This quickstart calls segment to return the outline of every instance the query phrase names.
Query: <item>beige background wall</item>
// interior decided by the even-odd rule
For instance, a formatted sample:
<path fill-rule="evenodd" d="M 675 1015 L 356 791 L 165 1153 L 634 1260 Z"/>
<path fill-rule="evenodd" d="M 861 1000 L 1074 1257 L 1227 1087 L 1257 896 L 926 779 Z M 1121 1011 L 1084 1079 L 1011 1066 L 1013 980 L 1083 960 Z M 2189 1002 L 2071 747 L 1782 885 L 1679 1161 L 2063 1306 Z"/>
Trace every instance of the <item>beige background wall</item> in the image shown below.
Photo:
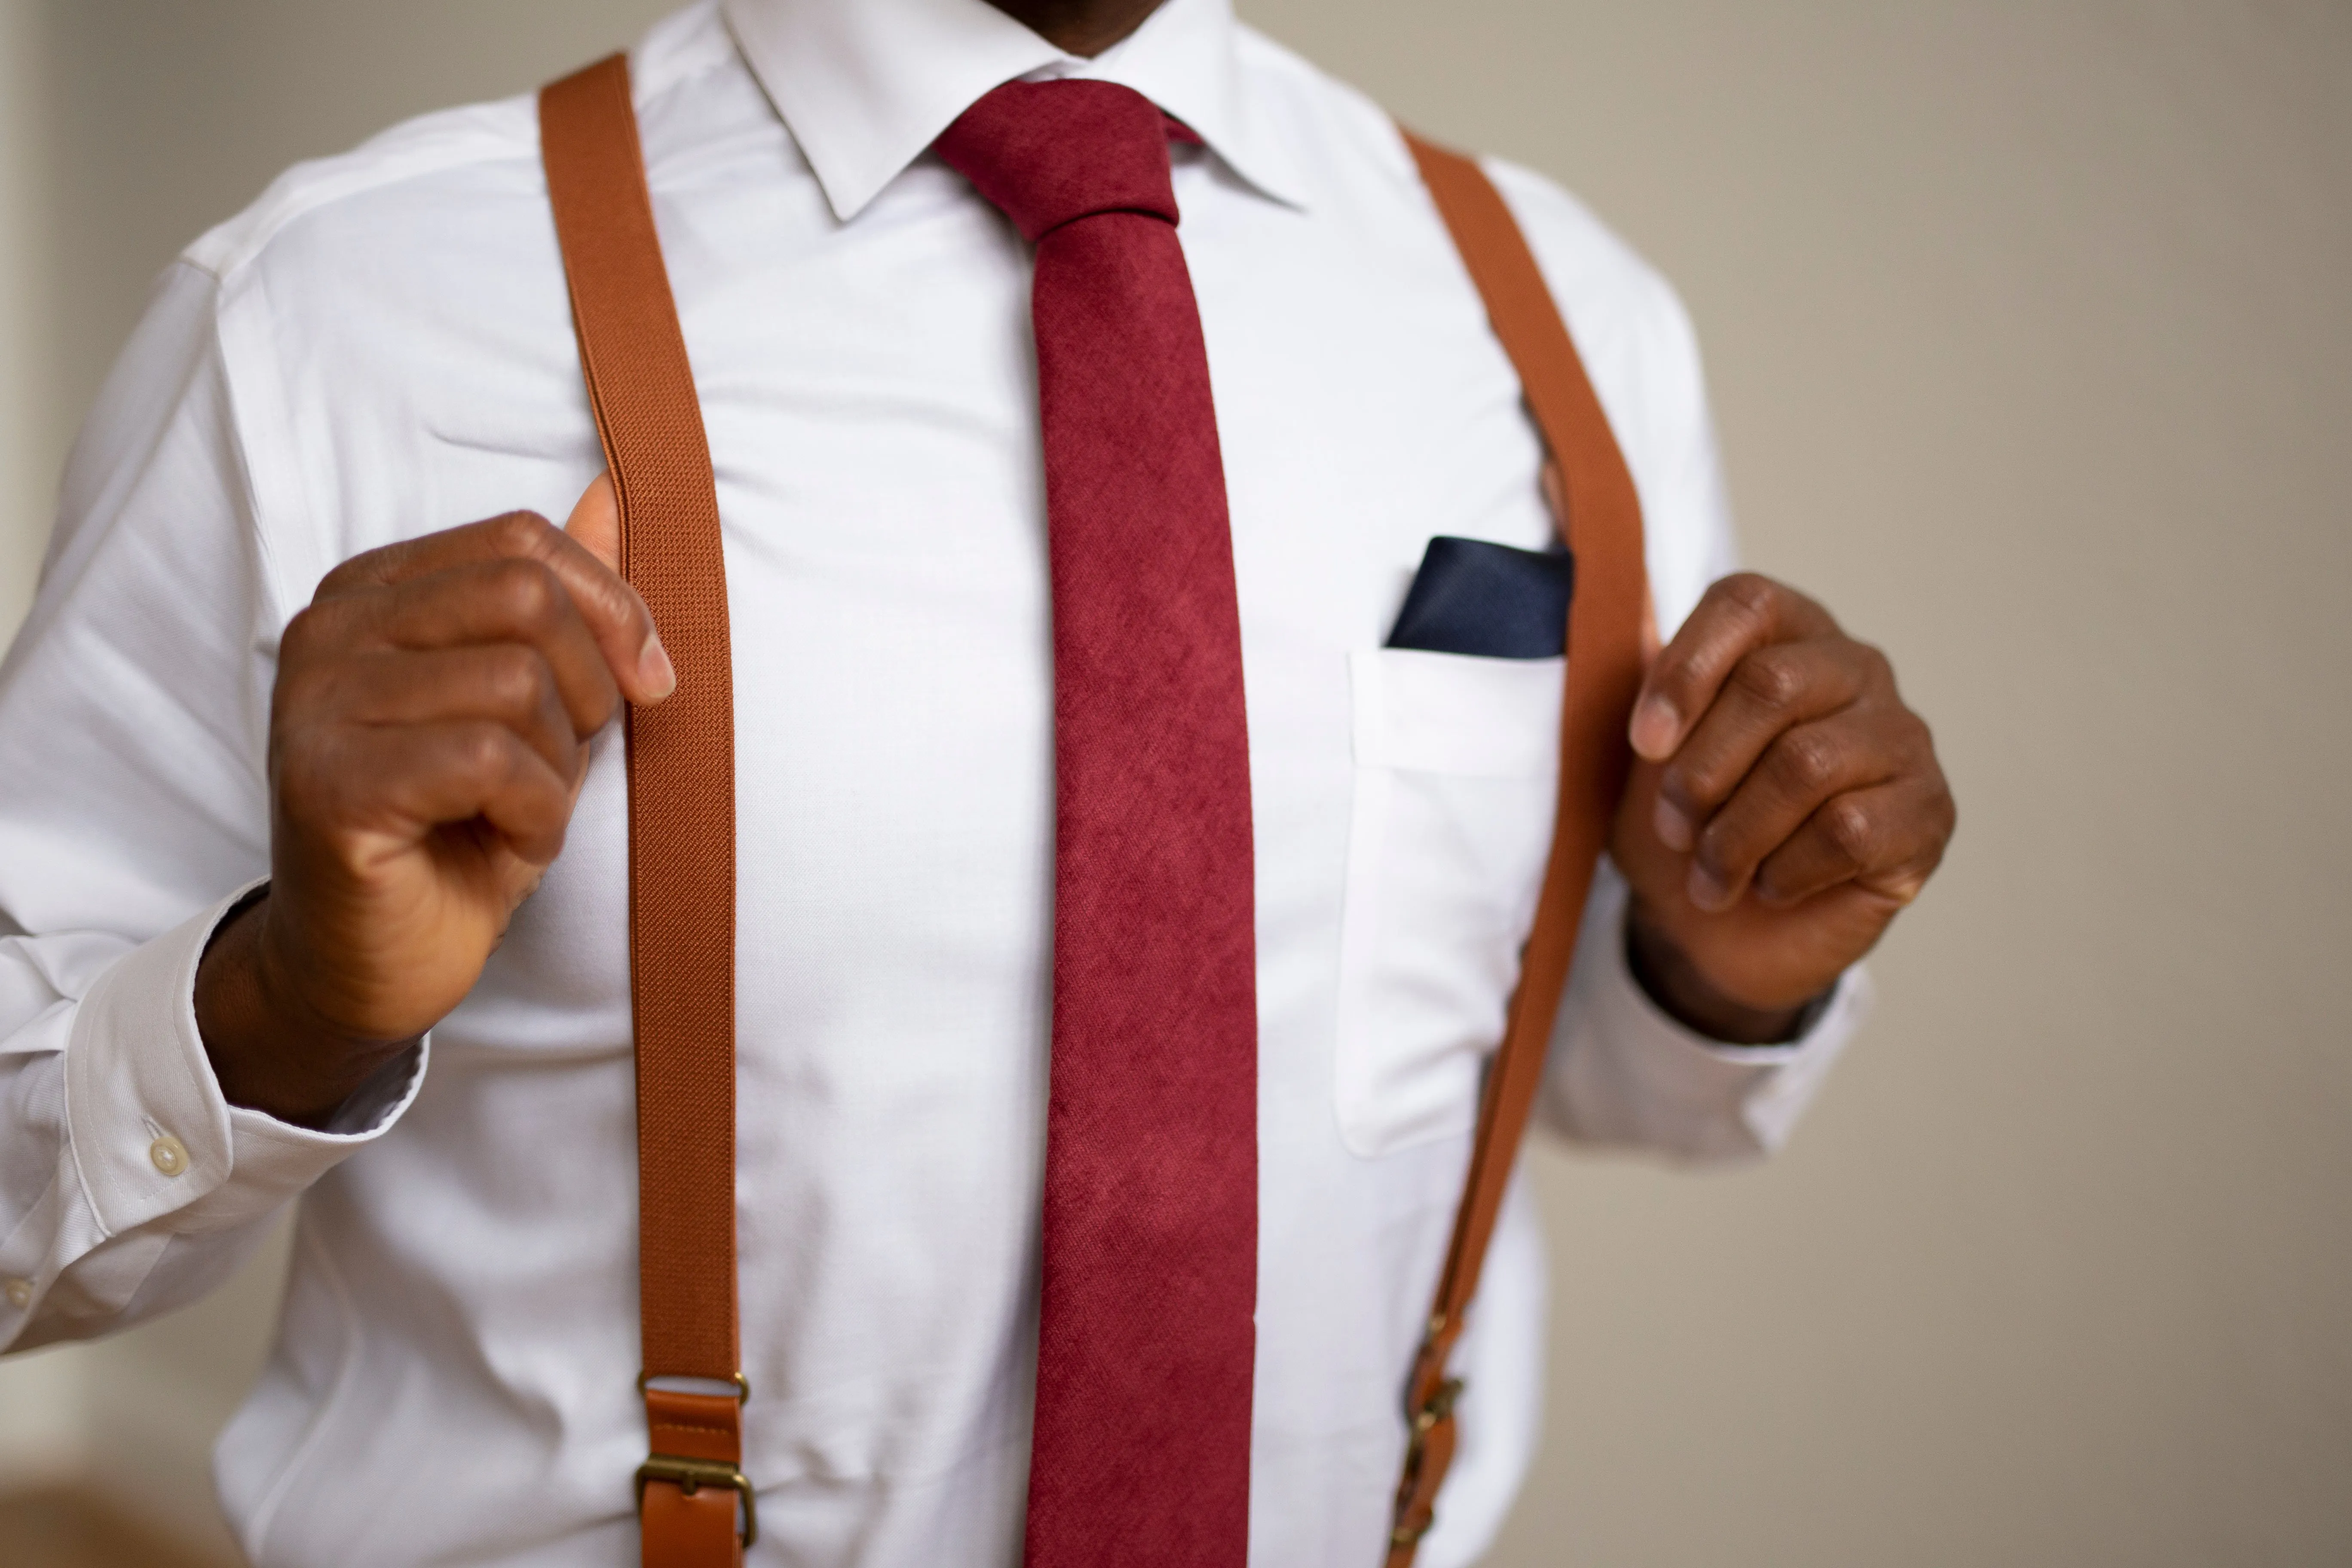
<path fill-rule="evenodd" d="M 1760 1173 L 1703 1178 L 1543 1152 L 1537 1161 L 1557 1258 L 1550 1436 L 1497 1564 L 1633 1565 L 2336 1564 L 2352 1561 L 2352 1050 L 2343 948 L 2352 936 L 2352 8 L 2318 0 L 2012 0 L 1987 3 L 1244 0 L 1244 13 L 1435 132 L 1531 163 L 1578 189 L 1681 284 L 1705 339 L 1751 559 L 1816 591 L 1895 654 L 1912 698 L 1936 722 L 1963 810 L 1947 872 L 1884 950 L 1882 1013 L 1787 1157 Z M 659 0 L 0 0 L 0 616 L 16 613 L 37 552 L 37 496 L 155 267 L 291 158 L 332 150 L 408 111 L 524 85 L 633 32 Z M 196 1443 L 248 1373 L 271 1296 L 262 1271 L 226 1300 L 107 1345 L 0 1364 L 0 1468 L 135 1443 L 164 1509 L 194 1493 Z"/>

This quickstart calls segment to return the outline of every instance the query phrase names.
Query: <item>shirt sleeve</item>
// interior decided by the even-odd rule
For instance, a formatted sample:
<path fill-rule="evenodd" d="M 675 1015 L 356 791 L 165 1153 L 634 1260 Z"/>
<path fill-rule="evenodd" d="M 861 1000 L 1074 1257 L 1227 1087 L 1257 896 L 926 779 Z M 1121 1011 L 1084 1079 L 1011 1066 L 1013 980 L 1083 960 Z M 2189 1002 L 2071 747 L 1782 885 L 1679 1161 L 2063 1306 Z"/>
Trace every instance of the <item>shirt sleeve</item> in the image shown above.
<path fill-rule="evenodd" d="M 268 868 L 267 709 L 282 617 L 268 586 L 233 394 L 216 331 L 218 287 L 211 273 L 183 261 L 166 273 L 76 446 L 34 609 L 0 668 L 0 1352 L 98 1334 L 185 1302 L 226 1277 L 260 1237 L 268 1216 L 343 1157 L 393 1124 L 422 1079 L 423 1046 L 393 1063 L 326 1132 L 299 1129 L 226 1102 L 214 1079 L 193 1015 L 194 969 L 214 927 Z"/>
<path fill-rule="evenodd" d="M 1538 1108 L 1547 1126 L 1580 1143 L 1642 1149 L 1702 1163 L 1763 1156 L 1781 1147 L 1837 1056 L 1868 1012 L 1872 994 L 1867 975 L 1858 965 L 1840 977 L 1828 1005 L 1798 1040 L 1783 1045 L 1748 1047 L 1719 1044 L 1685 1027 L 1656 1006 L 1631 973 L 1622 933 L 1628 888 L 1613 867 L 1603 863 L 1591 897 Z"/>
<path fill-rule="evenodd" d="M 1840 978 L 1828 1006 L 1795 1043 L 1766 1047 L 1727 1046 L 1695 1034 L 1660 1010 L 1632 974 L 1623 942 L 1628 887 L 1605 860 L 1594 883 L 1551 1047 L 1538 1112 L 1553 1130 L 1581 1142 L 1636 1147 L 1698 1162 L 1753 1157 L 1780 1148 L 1869 1006 L 1870 984 L 1858 966 Z M 1711 584 L 1738 567 L 1736 543 L 1695 331 L 1672 287 L 1570 195 L 1531 172 L 1493 162 L 1486 167 L 1520 221 L 1563 313 L 1633 477 L 1643 508 L 1645 562 L 1660 634 L 1669 639 Z"/>

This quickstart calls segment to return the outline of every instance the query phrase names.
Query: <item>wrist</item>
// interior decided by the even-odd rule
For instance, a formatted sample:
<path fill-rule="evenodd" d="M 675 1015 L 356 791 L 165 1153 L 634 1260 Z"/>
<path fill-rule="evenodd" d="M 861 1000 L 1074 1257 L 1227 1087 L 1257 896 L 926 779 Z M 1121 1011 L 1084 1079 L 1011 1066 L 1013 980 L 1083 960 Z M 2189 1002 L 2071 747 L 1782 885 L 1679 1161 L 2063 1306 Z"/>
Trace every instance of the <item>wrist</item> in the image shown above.
<path fill-rule="evenodd" d="M 268 889 L 266 884 L 217 925 L 198 964 L 194 1004 L 199 1032 L 222 1094 L 231 1104 L 260 1111 L 292 1125 L 320 1129 L 382 1064 L 415 1042 L 353 1037 L 327 1023 L 288 979 L 295 971 L 272 938 Z"/>
<path fill-rule="evenodd" d="M 1653 1004 L 1683 1026 L 1718 1043 L 1738 1046 L 1790 1044 L 1810 1028 L 1834 991 L 1834 984 L 1818 995 L 1792 1005 L 1759 1007 L 1725 994 L 1713 984 L 1670 937 L 1640 918 L 1637 906 L 1628 908 L 1623 931 L 1624 952 L 1630 973 Z"/>

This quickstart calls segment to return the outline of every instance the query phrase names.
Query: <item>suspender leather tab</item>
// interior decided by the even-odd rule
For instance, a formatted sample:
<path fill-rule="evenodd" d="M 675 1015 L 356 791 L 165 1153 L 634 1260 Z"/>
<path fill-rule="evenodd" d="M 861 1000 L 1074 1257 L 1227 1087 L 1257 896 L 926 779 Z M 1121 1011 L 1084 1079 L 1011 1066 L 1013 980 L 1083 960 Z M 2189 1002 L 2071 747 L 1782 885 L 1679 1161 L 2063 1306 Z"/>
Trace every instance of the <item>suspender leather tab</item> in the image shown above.
<path fill-rule="evenodd" d="M 1552 847 L 1502 1043 L 1486 1071 L 1470 1165 L 1431 1317 L 1406 1382 L 1407 1448 L 1397 1492 L 1387 1568 L 1410 1568 L 1455 1450 L 1454 1405 L 1464 1384 L 1447 1374 L 1538 1086 L 1588 894 L 1631 763 L 1627 727 L 1643 675 L 1643 629 L 1648 599 L 1639 496 L 1577 350 L 1525 238 L 1500 195 L 1475 162 L 1406 133 L 1404 138 L 1514 367 L 1566 497 L 1560 529 L 1576 559 L 1576 592 L 1570 619 L 1559 790 Z"/>
<path fill-rule="evenodd" d="M 674 1521 L 668 1531 L 646 1526 L 647 1568 L 657 1561 L 652 1549 L 656 1536 L 680 1535 L 689 1540 L 709 1539 L 698 1555 L 679 1555 L 680 1567 L 727 1558 L 729 1538 L 739 1537 L 743 1549 L 757 1542 L 756 1494 L 740 1468 L 740 1441 L 739 1397 L 646 1389 L 651 1453 L 635 1476 L 640 1512 L 646 1510 L 648 1488 L 661 1486 L 654 1504 L 659 1517 Z M 735 1517 L 739 1497 L 742 1514 L 740 1530 Z"/>
<path fill-rule="evenodd" d="M 666 1391 L 646 1378 L 740 1384 L 736 1293 L 734 1181 L 734 760 L 728 605 L 715 483 L 699 405 L 659 246 L 624 56 L 614 55 L 543 89 L 539 100 L 543 159 L 590 401 L 620 508 L 622 573 L 646 600 L 679 679 L 667 700 L 627 715 L 631 972 L 638 1120 L 641 1348 L 650 1455 L 636 1478 L 645 1568 L 731 1568 L 756 1531 L 752 1487 L 742 1476 L 740 1397 Z"/>

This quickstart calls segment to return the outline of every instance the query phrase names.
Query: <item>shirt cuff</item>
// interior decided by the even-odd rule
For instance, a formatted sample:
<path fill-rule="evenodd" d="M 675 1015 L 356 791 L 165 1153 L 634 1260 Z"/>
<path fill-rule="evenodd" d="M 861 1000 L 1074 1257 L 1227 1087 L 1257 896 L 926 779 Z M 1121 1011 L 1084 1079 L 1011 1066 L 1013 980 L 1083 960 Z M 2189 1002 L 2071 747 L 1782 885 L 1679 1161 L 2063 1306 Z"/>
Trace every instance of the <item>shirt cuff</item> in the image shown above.
<path fill-rule="evenodd" d="M 340 1110 L 329 1131 L 307 1130 L 226 1101 L 213 1073 L 193 1012 L 195 970 L 215 930 L 258 883 L 240 889 L 201 915 L 123 955 L 95 982 L 80 1005 L 65 1054 L 66 1121 L 76 1168 L 100 1227 L 110 1237 L 190 1208 L 188 1229 L 230 1228 L 266 1216 L 396 1122 L 422 1085 L 430 1049 L 425 1041 L 388 1064 Z"/>
<path fill-rule="evenodd" d="M 1546 1082 L 1548 1118 L 1572 1139 L 1593 1144 L 1646 1148 L 1679 1159 L 1705 1162 L 1747 1159 L 1779 1150 L 1867 1010 L 1872 992 L 1866 976 L 1857 966 L 1841 977 L 1827 1005 L 1798 1039 L 1785 1044 L 1745 1047 L 1716 1041 L 1687 1027 L 1656 1005 L 1632 973 L 1622 931 L 1630 893 L 1622 879 L 1605 867 L 1594 888 Z"/>

